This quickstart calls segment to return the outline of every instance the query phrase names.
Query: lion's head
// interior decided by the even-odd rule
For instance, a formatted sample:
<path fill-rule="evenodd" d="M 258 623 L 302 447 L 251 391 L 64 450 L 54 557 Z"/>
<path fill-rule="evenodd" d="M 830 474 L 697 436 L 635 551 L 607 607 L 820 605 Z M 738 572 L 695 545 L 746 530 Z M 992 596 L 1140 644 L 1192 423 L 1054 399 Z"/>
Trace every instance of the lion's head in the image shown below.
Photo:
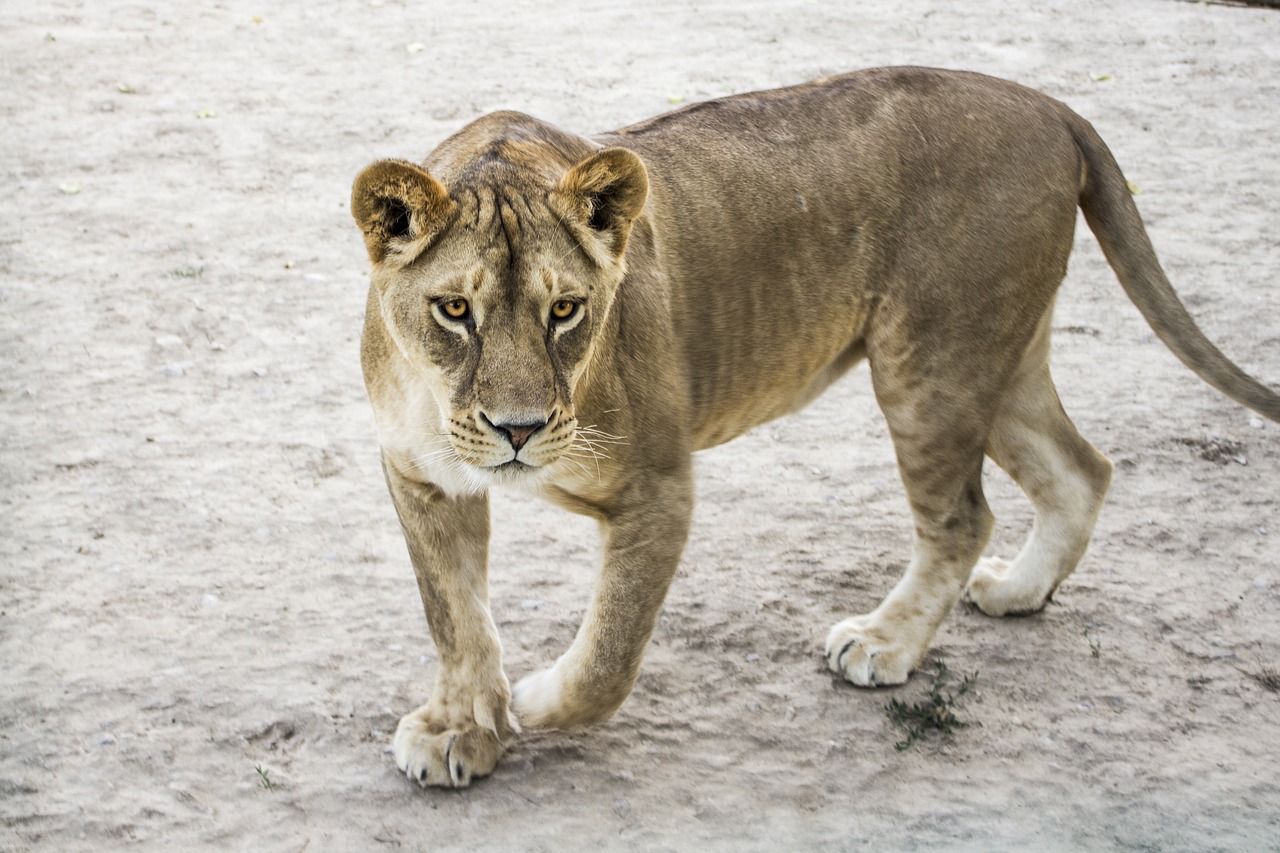
<path fill-rule="evenodd" d="M 527 481 L 557 461 L 575 439 L 574 393 L 604 325 L 624 270 L 624 253 L 634 220 L 643 209 L 649 189 L 645 167 L 636 155 L 621 148 L 600 148 L 517 113 L 498 113 L 479 120 L 445 142 L 420 166 L 400 160 L 377 161 L 358 174 L 352 192 L 352 214 L 363 233 L 372 267 L 373 298 L 393 347 L 432 391 L 441 422 L 422 426 L 447 439 L 432 453 L 478 490 L 495 483 Z"/>

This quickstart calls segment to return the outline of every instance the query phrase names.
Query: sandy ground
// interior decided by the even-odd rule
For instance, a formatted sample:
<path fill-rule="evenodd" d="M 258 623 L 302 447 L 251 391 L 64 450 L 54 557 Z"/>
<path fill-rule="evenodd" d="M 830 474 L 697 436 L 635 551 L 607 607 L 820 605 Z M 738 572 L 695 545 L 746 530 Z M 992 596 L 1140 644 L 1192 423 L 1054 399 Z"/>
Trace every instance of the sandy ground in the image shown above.
<path fill-rule="evenodd" d="M 934 64 L 1013 78 L 1064 99 L 1096 124 L 1126 169 L 1167 270 L 1208 333 L 1252 374 L 1280 381 L 1280 12 L 1161 0 L 702 2 L 506 4 L 332 0 L 171 4 L 5 0 L 0 11 L 0 693 L 0 850 L 708 849 L 1280 850 L 1280 697 L 1253 678 L 1280 662 L 1280 430 L 1215 394 L 1157 344 L 1083 230 L 1056 319 L 1055 372 L 1069 411 L 1118 470 L 1086 562 L 1043 615 L 999 622 L 960 606 L 944 625 L 931 658 L 979 680 L 957 705 L 967 729 L 898 753 L 886 702 L 919 700 L 931 682 L 923 673 L 896 691 L 855 690 L 826 673 L 819 652 L 829 624 L 874 605 L 904 569 L 910 525 L 885 430 L 862 367 L 808 410 L 699 457 L 697 523 L 636 691 L 612 723 L 589 731 L 526 736 L 491 778 L 464 792 L 420 791 L 396 771 L 386 749 L 397 718 L 424 699 L 437 663 L 383 479 L 356 358 L 368 269 L 346 202 L 355 171 L 377 156 L 419 157 L 463 122 L 495 108 L 515 107 L 584 133 L 612 128 L 689 101 L 878 64 Z M 586 603 L 597 552 L 593 525 L 515 496 L 495 495 L 491 593 L 512 679 L 546 665 L 568 644 Z M 990 551 L 1013 553 L 1030 525 L 1028 506 L 999 472 L 987 476 L 1000 524 Z"/>

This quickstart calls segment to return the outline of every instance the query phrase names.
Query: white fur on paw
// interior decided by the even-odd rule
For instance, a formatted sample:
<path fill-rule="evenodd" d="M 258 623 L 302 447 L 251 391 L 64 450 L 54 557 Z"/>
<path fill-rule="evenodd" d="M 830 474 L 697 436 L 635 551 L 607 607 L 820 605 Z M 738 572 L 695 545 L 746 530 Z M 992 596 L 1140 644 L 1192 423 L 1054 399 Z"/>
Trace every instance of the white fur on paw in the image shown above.
<path fill-rule="evenodd" d="M 1003 559 L 992 557 L 980 559 L 972 572 L 965 593 L 966 599 L 973 603 L 984 613 L 990 616 L 1023 615 L 1037 612 L 1044 608 L 1049 594 L 1036 585 L 1020 581 L 1011 571 L 1011 565 Z"/>
<path fill-rule="evenodd" d="M 836 624 L 829 633 L 826 644 L 826 658 L 830 669 L 855 685 L 864 686 L 885 686 L 905 683 L 915 663 L 918 655 L 893 642 L 873 626 L 869 616 L 849 618 Z"/>
<path fill-rule="evenodd" d="M 550 668 L 527 676 L 515 684 L 512 696 L 512 708 L 522 726 L 533 727 L 554 727 L 558 718 L 562 715 L 564 691 L 560 665 L 558 664 Z"/>
<path fill-rule="evenodd" d="M 502 752 L 502 746 L 495 732 L 474 724 L 452 727 L 433 723 L 422 708 L 401 718 L 393 740 L 393 755 L 400 770 L 422 786 L 467 787 L 473 779 L 491 773 Z"/>

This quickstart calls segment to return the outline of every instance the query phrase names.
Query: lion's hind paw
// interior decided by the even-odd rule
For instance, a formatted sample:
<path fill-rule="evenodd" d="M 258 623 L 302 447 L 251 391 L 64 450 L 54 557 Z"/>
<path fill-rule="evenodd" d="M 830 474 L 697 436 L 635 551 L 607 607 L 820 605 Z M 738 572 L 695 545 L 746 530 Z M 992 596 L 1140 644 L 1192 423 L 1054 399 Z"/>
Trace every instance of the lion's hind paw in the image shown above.
<path fill-rule="evenodd" d="M 1030 615 L 1043 610 L 1051 595 L 1050 576 L 1027 572 L 1024 567 L 1015 566 L 999 558 L 990 557 L 979 560 L 972 572 L 965 591 L 965 599 L 977 606 L 986 615 L 997 617 Z"/>
<path fill-rule="evenodd" d="M 902 684 L 906 681 L 918 655 L 895 643 L 872 625 L 867 616 L 847 619 L 835 625 L 829 633 L 826 644 L 826 659 L 830 669 L 855 685 L 871 687 Z"/>

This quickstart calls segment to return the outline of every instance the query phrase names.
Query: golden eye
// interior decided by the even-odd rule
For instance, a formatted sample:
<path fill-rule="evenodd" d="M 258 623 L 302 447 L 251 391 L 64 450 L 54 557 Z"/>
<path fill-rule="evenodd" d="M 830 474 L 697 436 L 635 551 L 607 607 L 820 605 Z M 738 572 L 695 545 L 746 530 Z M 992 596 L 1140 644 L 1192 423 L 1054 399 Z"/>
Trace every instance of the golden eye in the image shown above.
<path fill-rule="evenodd" d="M 573 316 L 578 307 L 578 303 L 571 300 L 559 300 L 553 304 L 551 311 L 552 316 L 555 320 L 562 321 L 566 320 Z"/>
<path fill-rule="evenodd" d="M 464 299 L 457 298 L 448 300 L 441 303 L 441 307 L 446 316 L 452 319 L 458 320 L 465 319 L 469 313 L 469 303 Z"/>

